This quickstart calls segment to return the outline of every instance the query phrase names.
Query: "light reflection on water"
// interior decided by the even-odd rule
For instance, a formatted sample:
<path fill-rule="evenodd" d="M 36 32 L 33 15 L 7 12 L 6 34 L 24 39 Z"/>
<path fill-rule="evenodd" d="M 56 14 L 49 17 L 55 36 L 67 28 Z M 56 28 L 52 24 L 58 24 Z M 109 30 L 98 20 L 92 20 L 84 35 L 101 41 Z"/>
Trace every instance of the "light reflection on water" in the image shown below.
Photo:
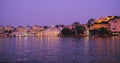
<path fill-rule="evenodd" d="M 17 37 L 15 38 L 0 38 L 0 63 L 34 63 L 120 63 L 120 37 L 108 37 L 100 38 L 100 37 L 92 39 L 93 38 L 86 37 L 82 38 L 82 37 L 63 37 L 64 38 L 60 37 Z"/>

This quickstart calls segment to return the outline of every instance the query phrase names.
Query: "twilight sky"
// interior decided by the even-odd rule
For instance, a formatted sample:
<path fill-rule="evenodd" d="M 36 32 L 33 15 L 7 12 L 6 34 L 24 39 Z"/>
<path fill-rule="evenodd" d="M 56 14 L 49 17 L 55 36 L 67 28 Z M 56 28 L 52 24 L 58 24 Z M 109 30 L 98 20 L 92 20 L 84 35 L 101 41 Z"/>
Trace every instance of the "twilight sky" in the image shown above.
<path fill-rule="evenodd" d="M 20 26 L 18 25 L 26 26 L 27 24 L 32 25 L 36 25 L 34 24 L 41 25 L 46 25 L 59 24 L 63 24 L 67 25 L 71 24 L 76 21 L 78 21 L 83 24 L 88 22 L 87 21 L 88 19 L 93 18 L 97 19 L 101 17 L 105 17 L 111 15 L 116 15 L 120 16 L 120 0 L 0 0 L 0 25 L 7 25 Z"/>

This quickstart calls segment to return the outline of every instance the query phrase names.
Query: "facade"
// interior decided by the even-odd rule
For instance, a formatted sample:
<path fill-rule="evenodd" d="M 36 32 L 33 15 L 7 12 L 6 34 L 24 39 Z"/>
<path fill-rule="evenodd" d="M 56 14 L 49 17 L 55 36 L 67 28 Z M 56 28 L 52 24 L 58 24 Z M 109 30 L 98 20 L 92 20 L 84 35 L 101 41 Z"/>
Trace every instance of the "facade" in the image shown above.
<path fill-rule="evenodd" d="M 94 21 L 93 25 L 89 28 L 91 29 L 97 29 L 104 28 L 109 29 L 110 28 L 109 23 L 113 18 L 114 20 L 114 16 L 107 16 L 106 18 L 102 18 L 102 17 L 99 19 Z"/>
<path fill-rule="evenodd" d="M 4 31 L 4 27 L 2 26 L 0 26 L 0 33 L 3 33 Z"/>
<path fill-rule="evenodd" d="M 110 29 L 113 34 L 120 34 L 120 16 L 119 18 L 115 18 L 115 19 L 110 21 L 109 23 L 110 25 Z"/>
<path fill-rule="evenodd" d="M 97 29 L 104 28 L 109 29 L 109 26 L 107 22 L 106 24 L 100 23 L 96 23 L 94 24 L 89 28 L 92 29 Z"/>
<path fill-rule="evenodd" d="M 57 27 L 51 27 L 47 29 L 39 32 L 38 33 L 37 35 L 40 37 L 55 37 L 59 35 L 61 30 L 56 28 Z"/>
<path fill-rule="evenodd" d="M 15 28 L 12 26 L 7 26 L 3 27 L 5 26 L 0 26 L 0 37 L 3 37 L 6 36 L 4 37 L 9 36 L 19 36 L 17 37 L 22 36 L 37 36 L 44 37 L 42 36 L 48 37 L 52 37 L 60 35 L 61 30 L 65 27 L 70 28 L 68 29 L 76 31 L 74 29 L 75 27 L 80 25 L 85 27 L 86 29 L 84 33 L 86 34 L 84 35 L 89 35 L 89 30 L 95 30 L 93 29 L 99 30 L 100 28 L 104 28 L 108 30 L 109 31 L 110 31 L 114 34 L 120 34 L 120 16 L 108 16 L 105 18 L 101 18 L 97 20 L 92 19 L 92 23 L 91 23 L 89 28 L 88 25 L 89 24 L 80 24 L 79 22 L 75 22 L 71 25 L 65 26 L 61 25 L 61 26 L 58 25 L 57 27 L 53 25 L 50 27 L 45 28 L 45 27 L 34 25 L 35 26 L 30 26 L 22 27 L 24 26 L 19 26 Z"/>
<path fill-rule="evenodd" d="M 23 36 L 27 35 L 27 33 L 26 35 L 27 31 L 25 27 L 19 26 L 18 26 L 14 32 L 11 34 L 14 36 Z"/>
<path fill-rule="evenodd" d="M 0 26 L 0 37 L 3 37 L 4 35 L 4 27 L 2 26 Z"/>
<path fill-rule="evenodd" d="M 115 33 L 120 34 L 120 16 L 109 16 L 105 18 L 100 18 L 99 20 L 95 20 L 94 24 L 91 25 L 89 29 L 90 30 L 97 29 L 104 28 L 110 31 L 114 34 L 117 34 Z"/>

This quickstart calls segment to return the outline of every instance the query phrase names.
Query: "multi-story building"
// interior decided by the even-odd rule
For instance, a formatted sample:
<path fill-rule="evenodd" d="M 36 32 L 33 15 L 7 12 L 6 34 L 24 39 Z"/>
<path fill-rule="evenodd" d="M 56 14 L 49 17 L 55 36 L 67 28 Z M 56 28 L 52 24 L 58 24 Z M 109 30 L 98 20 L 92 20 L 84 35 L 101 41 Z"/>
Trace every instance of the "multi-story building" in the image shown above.
<path fill-rule="evenodd" d="M 93 24 L 92 25 L 91 27 L 90 25 L 90 30 L 103 28 L 107 29 L 113 33 L 120 33 L 120 16 L 109 16 L 105 18 L 100 18 L 99 20 L 95 20 Z"/>
<path fill-rule="evenodd" d="M 2 26 L 0 26 L 0 37 L 3 37 L 4 35 L 4 27 Z"/>
<path fill-rule="evenodd" d="M 26 28 L 22 26 L 20 26 L 16 27 L 16 30 L 12 33 L 14 37 L 15 36 L 26 36 L 27 34 L 27 29 Z"/>
<path fill-rule="evenodd" d="M 110 21 L 109 23 L 110 25 L 110 29 L 113 34 L 120 34 L 120 15 L 119 17 L 115 17 L 115 19 Z"/>
<path fill-rule="evenodd" d="M 46 37 L 54 37 L 59 35 L 60 33 L 60 29 L 56 28 L 55 26 L 51 26 L 51 27 L 45 30 L 41 31 L 38 32 L 38 36 L 43 37 L 43 36 Z"/>
<path fill-rule="evenodd" d="M 105 18 L 101 18 L 97 20 L 95 20 L 93 24 L 90 28 L 91 29 L 97 29 L 104 28 L 109 29 L 110 25 L 109 27 L 109 22 L 115 17 L 113 16 L 109 16 Z"/>

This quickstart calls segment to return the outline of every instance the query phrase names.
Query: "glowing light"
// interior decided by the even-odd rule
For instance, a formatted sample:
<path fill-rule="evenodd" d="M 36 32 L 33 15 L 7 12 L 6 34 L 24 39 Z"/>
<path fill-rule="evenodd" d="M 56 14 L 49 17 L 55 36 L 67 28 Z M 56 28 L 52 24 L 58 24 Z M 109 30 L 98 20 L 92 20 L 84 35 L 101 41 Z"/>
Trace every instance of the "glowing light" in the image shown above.
<path fill-rule="evenodd" d="M 28 36 L 28 34 L 26 33 L 24 33 L 24 36 Z"/>
<path fill-rule="evenodd" d="M 100 18 L 100 19 L 95 21 L 96 23 L 100 23 L 104 21 L 107 21 L 105 22 L 109 21 L 109 20 L 114 18 L 114 16 L 109 17 L 109 16 L 105 18 Z"/>
<path fill-rule="evenodd" d="M 23 35 L 20 34 L 17 36 L 21 37 Z"/>
<path fill-rule="evenodd" d="M 38 36 L 50 37 L 53 36 L 51 37 L 55 36 L 58 36 L 60 31 L 61 30 L 59 30 L 55 28 L 52 28 L 45 30 L 41 32 L 38 32 Z"/>

